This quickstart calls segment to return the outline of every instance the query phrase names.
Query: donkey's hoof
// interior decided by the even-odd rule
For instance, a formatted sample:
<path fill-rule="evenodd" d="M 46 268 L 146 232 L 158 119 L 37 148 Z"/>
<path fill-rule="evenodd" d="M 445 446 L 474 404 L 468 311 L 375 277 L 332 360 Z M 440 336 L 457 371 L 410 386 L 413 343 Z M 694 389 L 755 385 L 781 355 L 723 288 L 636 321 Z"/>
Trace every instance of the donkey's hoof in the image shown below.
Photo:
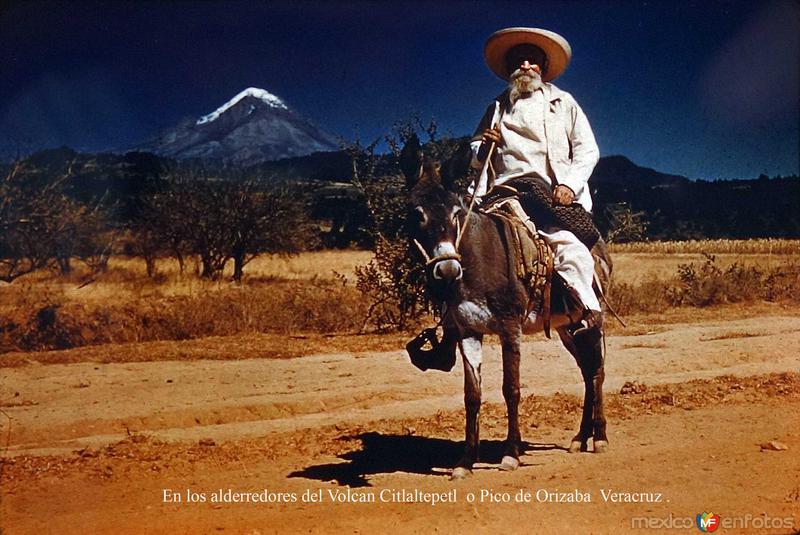
<path fill-rule="evenodd" d="M 499 468 L 504 471 L 512 471 L 516 470 L 519 466 L 519 460 L 516 458 L 508 455 L 503 457 L 501 462 Z"/>
<path fill-rule="evenodd" d="M 573 440 L 568 448 L 568 453 L 575 453 L 587 450 L 587 443 L 579 440 Z"/>
<path fill-rule="evenodd" d="M 450 480 L 462 480 L 466 478 L 472 474 L 472 471 L 466 468 L 462 467 L 457 467 L 452 470 Z"/>
<path fill-rule="evenodd" d="M 606 453 L 608 450 L 609 446 L 608 441 L 604 440 L 595 440 L 594 443 L 594 453 Z"/>

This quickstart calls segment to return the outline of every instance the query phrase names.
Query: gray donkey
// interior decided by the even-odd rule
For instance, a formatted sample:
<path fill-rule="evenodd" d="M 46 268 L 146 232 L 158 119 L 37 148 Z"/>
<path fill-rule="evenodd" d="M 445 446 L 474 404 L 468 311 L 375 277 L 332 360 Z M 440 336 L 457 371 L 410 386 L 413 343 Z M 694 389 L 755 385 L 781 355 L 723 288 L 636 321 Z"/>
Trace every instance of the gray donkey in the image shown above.
<path fill-rule="evenodd" d="M 429 294 L 441 305 L 444 334 L 442 341 L 432 340 L 436 348 L 426 362 L 413 362 L 423 370 L 429 368 L 449 371 L 455 363 L 456 346 L 463 359 L 466 418 L 465 451 L 451 474 L 454 479 L 466 477 L 478 459 L 479 445 L 479 413 L 481 401 L 481 364 L 483 336 L 489 334 L 498 334 L 502 343 L 503 378 L 502 390 L 507 405 L 508 431 L 500 469 L 513 470 L 518 467 L 522 442 L 518 423 L 520 346 L 522 335 L 543 330 L 543 317 L 535 312 L 529 312 L 528 293 L 516 270 L 515 248 L 509 244 L 503 226 L 508 222 L 476 210 L 469 210 L 463 197 L 454 192 L 454 180 L 467 175 L 471 154 L 468 145 L 464 145 L 444 164 L 423 160 L 418 140 L 414 136 L 404 147 L 399 161 L 406 178 L 409 195 L 407 230 L 426 260 L 426 283 Z M 588 451 L 588 439 L 593 438 L 594 453 L 607 450 L 606 421 L 603 409 L 604 351 L 602 324 L 580 331 L 572 330 L 570 317 L 581 317 L 570 300 L 560 297 L 568 292 L 555 275 L 552 286 L 552 327 L 557 330 L 564 345 L 577 361 L 584 379 L 585 395 L 580 427 L 569 448 L 569 452 Z M 610 265 L 602 241 L 592 251 L 600 251 L 610 274 Z"/>

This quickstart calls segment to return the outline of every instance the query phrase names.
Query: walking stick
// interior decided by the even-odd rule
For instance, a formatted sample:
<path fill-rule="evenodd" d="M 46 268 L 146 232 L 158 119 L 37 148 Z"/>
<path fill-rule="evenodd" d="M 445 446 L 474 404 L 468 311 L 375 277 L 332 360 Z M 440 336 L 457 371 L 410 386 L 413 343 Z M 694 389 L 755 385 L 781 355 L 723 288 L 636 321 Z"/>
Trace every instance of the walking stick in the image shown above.
<path fill-rule="evenodd" d="M 494 172 L 491 161 L 496 146 L 496 142 L 492 141 L 490 145 L 483 165 L 480 173 L 473 183 L 473 192 L 468 209 L 463 228 L 458 220 L 457 222 L 458 226 L 457 231 L 457 236 L 455 246 L 455 250 L 458 255 L 459 248 L 462 237 L 466 231 L 469 221 L 469 216 L 473 209 L 477 196 L 477 192 L 479 185 L 480 178 L 486 174 L 487 193 L 491 189 L 489 186 L 489 171 Z M 492 127 L 493 128 L 499 121 L 502 116 L 502 113 Z"/>

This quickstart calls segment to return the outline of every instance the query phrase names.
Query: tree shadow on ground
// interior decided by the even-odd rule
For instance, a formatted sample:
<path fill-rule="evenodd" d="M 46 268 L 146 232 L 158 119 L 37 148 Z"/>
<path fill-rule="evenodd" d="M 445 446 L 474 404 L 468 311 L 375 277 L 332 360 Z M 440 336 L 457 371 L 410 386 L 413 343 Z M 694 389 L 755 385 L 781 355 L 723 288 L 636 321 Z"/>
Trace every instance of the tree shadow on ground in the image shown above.
<path fill-rule="evenodd" d="M 335 481 L 339 484 L 354 487 L 371 486 L 367 476 L 400 472 L 428 475 L 449 476 L 450 469 L 454 466 L 463 452 L 464 443 L 450 440 L 417 436 L 385 434 L 372 432 L 340 438 L 344 440 L 359 439 L 362 444 L 361 449 L 343 454 L 338 457 L 349 462 L 313 465 L 291 473 L 287 477 L 313 479 L 323 481 Z M 499 440 L 481 441 L 479 457 L 481 463 L 499 464 L 503 456 L 504 442 Z M 567 451 L 564 447 L 554 444 L 530 443 L 523 441 L 520 452 L 521 456 L 528 452 L 560 449 Z"/>

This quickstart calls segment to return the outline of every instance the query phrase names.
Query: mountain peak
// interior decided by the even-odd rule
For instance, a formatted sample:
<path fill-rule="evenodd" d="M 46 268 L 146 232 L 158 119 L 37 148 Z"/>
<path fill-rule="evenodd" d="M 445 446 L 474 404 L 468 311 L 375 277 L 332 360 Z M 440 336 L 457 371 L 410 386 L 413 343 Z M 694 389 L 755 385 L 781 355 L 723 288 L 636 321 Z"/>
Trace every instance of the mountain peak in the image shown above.
<path fill-rule="evenodd" d="M 288 110 L 288 108 L 279 97 L 263 89 L 251 87 L 242 91 L 226 103 L 213 112 L 198 119 L 196 123 L 197 125 L 208 123 L 213 121 L 220 117 L 223 113 L 235 105 L 244 98 L 249 97 L 257 98 L 272 108 L 284 109 Z"/>
<path fill-rule="evenodd" d="M 165 130 L 136 148 L 174 159 L 213 159 L 236 165 L 248 165 L 319 152 L 336 150 L 339 146 L 336 138 L 317 127 L 310 121 L 293 111 L 277 96 L 263 89 L 251 87 L 239 93 L 212 113 L 202 116 L 198 121 L 191 118 Z"/>

